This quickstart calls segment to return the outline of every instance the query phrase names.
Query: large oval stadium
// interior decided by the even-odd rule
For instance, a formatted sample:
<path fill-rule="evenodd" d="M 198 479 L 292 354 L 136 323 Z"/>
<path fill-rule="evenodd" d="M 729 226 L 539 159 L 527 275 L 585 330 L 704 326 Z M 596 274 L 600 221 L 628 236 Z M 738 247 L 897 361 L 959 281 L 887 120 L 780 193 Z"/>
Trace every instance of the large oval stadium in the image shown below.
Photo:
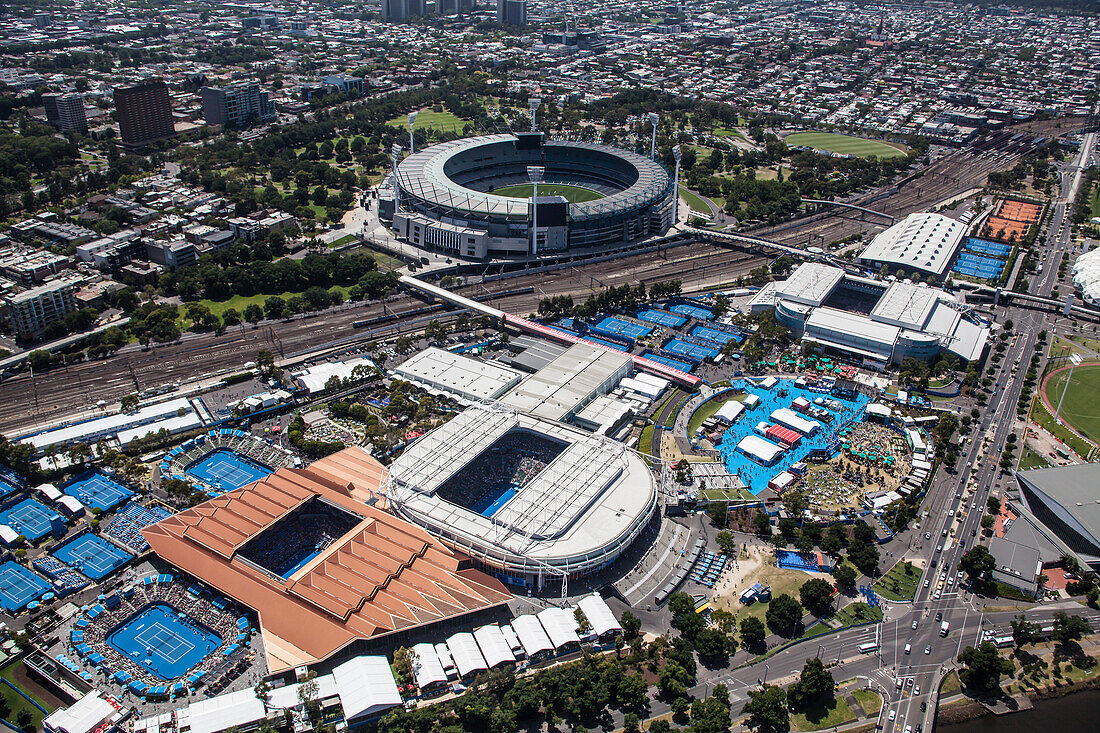
<path fill-rule="evenodd" d="M 621 444 L 565 425 L 497 406 L 475 405 L 416 441 L 391 465 L 384 493 L 394 513 L 420 526 L 510 584 L 542 590 L 546 583 L 585 576 L 609 566 L 628 548 L 654 516 L 657 506 L 656 484 L 643 460 Z"/>
<path fill-rule="evenodd" d="M 393 213 L 388 217 L 385 205 L 380 209 L 400 239 L 422 248 L 468 259 L 554 254 L 569 250 L 606 247 L 665 233 L 673 223 L 673 177 L 662 165 L 641 155 L 601 145 L 569 141 L 545 141 L 541 132 L 491 135 L 444 142 L 416 152 L 398 163 L 393 190 Z M 527 168 L 542 167 L 542 180 L 538 185 L 537 212 L 532 205 L 533 186 Z M 537 219 L 537 237 L 532 237 L 532 227 Z"/>

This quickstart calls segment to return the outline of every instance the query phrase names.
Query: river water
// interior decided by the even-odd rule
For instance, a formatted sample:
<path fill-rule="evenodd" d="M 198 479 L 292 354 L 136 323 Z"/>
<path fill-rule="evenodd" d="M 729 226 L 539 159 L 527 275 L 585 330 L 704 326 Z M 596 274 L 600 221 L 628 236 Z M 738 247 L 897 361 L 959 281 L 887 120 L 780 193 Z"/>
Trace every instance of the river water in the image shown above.
<path fill-rule="evenodd" d="M 1034 733 L 1045 730 L 1060 730 L 1078 733 L 1100 729 L 1100 690 L 1088 690 L 1058 698 L 1036 701 L 1033 710 L 1002 716 L 989 716 L 952 725 L 937 725 L 937 729 L 951 733 Z"/>

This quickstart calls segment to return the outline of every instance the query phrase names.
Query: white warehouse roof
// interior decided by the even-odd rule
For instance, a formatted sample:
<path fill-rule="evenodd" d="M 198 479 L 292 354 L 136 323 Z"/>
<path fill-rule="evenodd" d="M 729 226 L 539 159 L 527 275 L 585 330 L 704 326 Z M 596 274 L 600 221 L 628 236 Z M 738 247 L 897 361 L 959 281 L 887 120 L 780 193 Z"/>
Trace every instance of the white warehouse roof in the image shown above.
<path fill-rule="evenodd" d="M 266 710 L 264 702 L 256 697 L 254 688 L 246 687 L 244 689 L 195 702 L 188 706 L 187 713 L 191 733 L 218 733 L 233 727 L 247 727 L 266 719 Z"/>
<path fill-rule="evenodd" d="M 465 401 L 482 401 L 496 399 L 522 379 L 522 373 L 507 367 L 432 347 L 416 354 L 394 369 L 396 376 L 424 387 L 430 391 L 443 392 Z"/>
<path fill-rule="evenodd" d="M 576 620 L 571 610 L 554 607 L 550 607 L 540 611 L 537 615 L 555 649 L 561 649 L 571 643 L 579 643 L 579 638 L 576 629 L 577 625 Z"/>
<path fill-rule="evenodd" d="M 517 617 L 511 622 L 511 626 L 519 638 L 525 652 L 529 658 L 544 652 L 553 650 L 554 646 L 538 618 L 532 614 L 526 614 Z"/>
<path fill-rule="evenodd" d="M 329 379 L 334 376 L 344 379 L 350 378 L 355 368 L 361 366 L 373 370 L 377 367 L 366 356 L 341 362 L 330 362 L 309 367 L 304 370 L 294 373 L 294 379 L 312 394 L 323 391 Z"/>
<path fill-rule="evenodd" d="M 757 459 L 766 464 L 770 464 L 774 462 L 783 451 L 783 449 L 767 440 L 755 434 L 751 434 L 746 436 L 737 444 L 736 448 L 741 451 Z"/>
<path fill-rule="evenodd" d="M 860 255 L 860 260 L 874 264 L 886 264 L 888 268 L 897 267 L 931 273 L 942 277 L 953 259 L 966 231 L 966 224 L 939 214 L 927 213 L 914 213 L 878 234 Z"/>
<path fill-rule="evenodd" d="M 515 662 L 515 657 L 499 626 L 493 625 L 486 625 L 473 630 L 473 635 L 488 666 L 492 668 L 504 663 Z"/>
<path fill-rule="evenodd" d="M 99 727 L 102 723 L 116 714 L 115 706 L 100 696 L 100 691 L 93 690 L 67 708 L 57 710 L 47 716 L 43 722 L 46 730 L 61 733 L 89 733 Z"/>

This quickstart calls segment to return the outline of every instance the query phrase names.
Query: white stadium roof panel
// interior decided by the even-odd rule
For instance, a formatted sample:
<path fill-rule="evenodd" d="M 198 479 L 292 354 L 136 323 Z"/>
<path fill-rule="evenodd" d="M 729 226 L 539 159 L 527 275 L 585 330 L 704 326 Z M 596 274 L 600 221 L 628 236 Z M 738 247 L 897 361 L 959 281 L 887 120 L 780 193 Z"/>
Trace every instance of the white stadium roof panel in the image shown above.
<path fill-rule="evenodd" d="M 917 270 L 943 275 L 952 261 L 965 233 L 967 226 L 961 222 L 939 214 L 925 213 L 914 213 L 878 234 L 860 255 L 860 259 L 866 262 Z"/>
<path fill-rule="evenodd" d="M 483 401 L 497 398 L 523 378 L 520 372 L 493 362 L 481 360 L 431 347 L 416 354 L 394 369 L 397 376 L 425 387 L 431 391 L 442 391 L 464 400 Z"/>
<path fill-rule="evenodd" d="M 811 262 L 803 264 L 796 268 L 786 280 L 776 284 L 776 297 L 805 305 L 818 306 L 823 302 L 844 277 L 843 269 L 819 263 Z"/>

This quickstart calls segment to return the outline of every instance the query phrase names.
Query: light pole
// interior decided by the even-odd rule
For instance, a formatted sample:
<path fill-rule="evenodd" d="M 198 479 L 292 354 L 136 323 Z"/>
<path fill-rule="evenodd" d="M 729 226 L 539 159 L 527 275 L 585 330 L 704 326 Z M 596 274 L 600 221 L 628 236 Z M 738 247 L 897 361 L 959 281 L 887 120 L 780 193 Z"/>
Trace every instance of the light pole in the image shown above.
<path fill-rule="evenodd" d="M 545 169 L 541 166 L 527 166 L 527 172 L 528 176 L 533 186 L 532 205 L 532 239 L 531 252 L 534 256 L 538 254 L 537 209 L 537 185 L 543 178 Z"/>
<path fill-rule="evenodd" d="M 542 99 L 538 97 L 533 97 L 529 99 L 528 104 L 531 116 L 531 131 L 536 132 L 536 112 L 541 106 Z"/>
<path fill-rule="evenodd" d="M 399 210 L 399 196 L 398 173 L 398 165 L 401 155 L 402 149 L 399 144 L 395 143 L 391 146 L 391 158 L 393 167 L 394 203 L 394 224 L 396 224 L 396 216 Z"/>
<path fill-rule="evenodd" d="M 1072 379 L 1074 368 L 1082 362 L 1082 357 L 1076 352 L 1070 355 L 1071 366 L 1069 374 L 1064 385 L 1062 394 L 1059 401 L 1058 407 L 1055 414 L 1056 423 L 1060 425 L 1063 424 L 1059 416 L 1061 407 L 1069 384 Z"/>
<path fill-rule="evenodd" d="M 659 122 L 659 116 L 655 113 L 649 113 L 648 118 L 652 127 L 651 148 L 651 159 L 655 161 L 655 149 L 657 129 Z"/>
<path fill-rule="evenodd" d="M 680 145 L 678 144 L 672 148 L 675 164 L 673 194 L 674 201 L 673 208 L 673 219 L 672 226 L 675 227 L 678 222 L 678 181 L 680 165 L 682 154 Z"/>
<path fill-rule="evenodd" d="M 763 677 L 762 686 L 766 686 L 768 673 L 769 673 L 769 665 L 765 662 L 764 669 L 764 673 Z"/>
<path fill-rule="evenodd" d="M 415 154 L 414 132 L 413 134 L 415 120 L 416 120 L 418 113 L 414 111 L 408 114 L 408 124 L 410 136 L 410 155 Z"/>

